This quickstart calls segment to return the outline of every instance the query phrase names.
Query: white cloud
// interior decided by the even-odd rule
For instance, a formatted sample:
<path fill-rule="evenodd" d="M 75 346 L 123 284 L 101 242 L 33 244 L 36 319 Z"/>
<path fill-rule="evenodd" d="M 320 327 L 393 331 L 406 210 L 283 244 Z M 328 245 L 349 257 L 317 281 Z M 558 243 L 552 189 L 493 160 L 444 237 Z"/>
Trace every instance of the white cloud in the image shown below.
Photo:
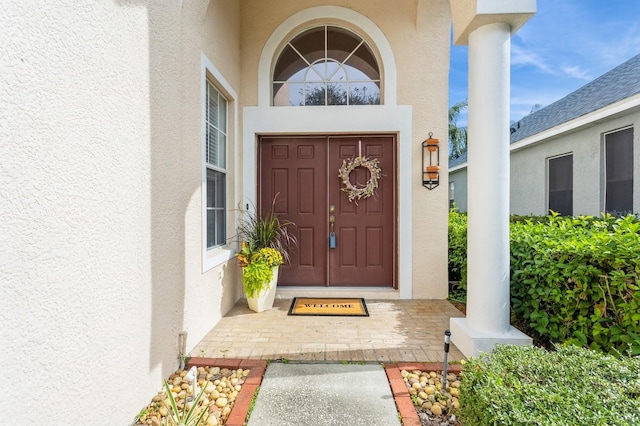
<path fill-rule="evenodd" d="M 596 0 L 539 0 L 537 14 L 519 30 L 514 35 L 511 41 L 511 117 L 515 120 L 527 115 L 535 104 L 546 106 L 556 101 L 636 55 L 640 53 L 640 0 L 616 0 L 612 1 Z M 466 84 L 464 77 L 455 73 L 459 63 L 452 61 L 450 102 L 461 100 Z M 466 61 L 463 68 L 466 73 Z"/>
<path fill-rule="evenodd" d="M 535 92 L 527 92 L 519 94 L 517 97 L 512 97 L 511 104 L 513 109 L 521 110 L 529 113 L 532 107 L 537 104 L 545 107 L 563 97 L 554 90 L 548 91 L 539 90 Z"/>
<path fill-rule="evenodd" d="M 512 66 L 532 66 L 546 73 L 553 73 L 552 69 L 548 66 L 545 60 L 537 53 L 531 49 L 526 49 L 519 46 L 513 43 L 511 51 L 511 62 Z"/>
<path fill-rule="evenodd" d="M 527 87 L 519 86 L 515 86 L 511 88 L 511 120 L 517 121 L 530 113 L 533 106 L 537 104 L 543 108 L 557 101 L 567 95 L 569 92 L 558 87 L 544 84 L 533 84 Z"/>
<path fill-rule="evenodd" d="M 598 59 L 602 69 L 606 71 L 620 64 L 634 56 L 640 53 L 640 27 L 638 24 L 628 25 L 617 23 L 617 31 L 611 30 L 611 32 L 616 34 L 616 37 L 593 41 L 590 46 L 594 57 Z"/>
<path fill-rule="evenodd" d="M 613 2 L 602 2 L 598 0 L 566 0 L 553 2 L 541 0 L 538 6 L 538 13 L 516 33 L 512 41 L 513 65 L 530 66 L 547 74 L 582 83 L 589 81 L 627 60 L 640 52 L 640 24 L 637 19 L 637 13 L 640 8 L 638 0 L 617 0 Z M 520 68 L 525 73 L 527 68 Z"/>
<path fill-rule="evenodd" d="M 594 78 L 588 73 L 588 71 L 581 68 L 577 66 L 560 66 L 563 73 L 571 77 L 586 81 L 590 81 Z"/>

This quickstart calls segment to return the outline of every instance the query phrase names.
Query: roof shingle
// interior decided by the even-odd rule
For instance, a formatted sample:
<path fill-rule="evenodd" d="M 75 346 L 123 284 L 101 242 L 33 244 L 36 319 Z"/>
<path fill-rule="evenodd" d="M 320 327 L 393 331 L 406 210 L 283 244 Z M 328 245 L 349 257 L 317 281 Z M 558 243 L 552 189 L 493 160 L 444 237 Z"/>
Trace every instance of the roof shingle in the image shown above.
<path fill-rule="evenodd" d="M 561 99 L 523 118 L 512 125 L 512 132 L 510 136 L 510 143 L 514 143 L 582 116 L 640 93 L 640 54 L 639 54 Z M 467 163 L 466 153 L 458 158 L 449 161 L 449 168 Z"/>
<path fill-rule="evenodd" d="M 523 118 L 511 126 L 517 130 L 511 134 L 511 143 L 521 140 L 607 106 L 640 93 L 640 54 L 639 54 L 563 98 Z"/>

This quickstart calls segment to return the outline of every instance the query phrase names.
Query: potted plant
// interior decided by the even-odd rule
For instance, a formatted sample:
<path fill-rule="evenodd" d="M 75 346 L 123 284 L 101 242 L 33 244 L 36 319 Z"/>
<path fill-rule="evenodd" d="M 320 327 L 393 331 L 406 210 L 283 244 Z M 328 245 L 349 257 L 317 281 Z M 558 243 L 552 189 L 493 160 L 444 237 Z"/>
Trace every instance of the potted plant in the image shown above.
<path fill-rule="evenodd" d="M 281 219 L 275 211 L 275 206 L 278 193 L 272 201 L 271 211 L 263 215 L 254 208 L 255 213 L 245 212 L 240 220 L 237 237 L 240 244 L 240 249 L 236 254 L 239 264 L 243 269 L 242 282 L 250 309 L 259 312 L 272 308 L 276 290 L 277 279 L 280 265 L 290 261 L 290 252 L 297 243 L 295 235 L 289 231 L 289 226 L 295 226 L 293 222 Z"/>

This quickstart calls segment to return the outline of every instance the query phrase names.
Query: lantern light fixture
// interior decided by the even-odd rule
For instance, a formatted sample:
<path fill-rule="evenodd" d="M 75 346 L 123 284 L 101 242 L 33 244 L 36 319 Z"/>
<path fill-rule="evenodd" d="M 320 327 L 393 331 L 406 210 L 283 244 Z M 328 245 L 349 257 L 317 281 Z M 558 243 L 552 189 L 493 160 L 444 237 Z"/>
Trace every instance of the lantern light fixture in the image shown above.
<path fill-rule="evenodd" d="M 439 159 L 439 139 L 433 137 L 433 133 L 430 131 L 428 139 L 422 143 L 422 185 L 430 190 L 433 189 L 439 185 L 440 170 Z"/>

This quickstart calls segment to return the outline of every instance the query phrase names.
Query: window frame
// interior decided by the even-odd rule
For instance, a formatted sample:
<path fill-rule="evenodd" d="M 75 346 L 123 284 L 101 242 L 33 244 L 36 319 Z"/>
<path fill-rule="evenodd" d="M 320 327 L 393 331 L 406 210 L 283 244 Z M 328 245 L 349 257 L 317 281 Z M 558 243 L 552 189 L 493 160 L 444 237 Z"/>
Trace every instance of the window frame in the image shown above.
<path fill-rule="evenodd" d="M 238 169 L 237 164 L 237 102 L 238 96 L 229 83 L 206 56 L 202 53 L 201 58 L 201 163 L 201 237 L 202 269 L 203 273 L 224 263 L 233 258 L 236 249 L 229 246 L 229 237 L 232 233 L 234 222 L 228 206 L 234 205 L 238 193 L 237 182 L 232 173 Z M 207 127 L 208 101 L 207 96 L 208 84 L 212 85 L 227 101 L 226 124 L 226 136 L 224 168 L 207 164 Z M 224 193 L 225 243 L 208 247 L 207 234 L 208 229 L 207 212 L 207 169 L 225 173 Z"/>
<path fill-rule="evenodd" d="M 634 170 L 635 166 L 634 161 L 634 126 L 628 126 L 605 132 L 602 135 L 602 180 L 603 184 L 602 199 L 602 211 L 612 213 L 632 213 L 634 209 Z M 609 179 L 607 167 L 608 158 L 607 157 L 608 143 L 614 141 L 608 141 L 606 137 L 621 132 L 626 131 L 631 130 L 630 148 L 631 146 L 631 155 L 624 158 L 629 158 L 631 162 L 630 179 L 620 180 L 622 179 Z M 623 211 L 608 209 L 608 196 L 609 182 L 617 182 L 630 181 L 631 185 L 631 193 L 630 195 L 631 209 Z"/>
<path fill-rule="evenodd" d="M 207 214 L 205 225 L 207 231 L 206 244 L 207 250 L 213 250 L 226 244 L 226 215 L 227 207 L 226 192 L 227 176 L 228 172 L 227 167 L 228 113 L 228 101 L 211 80 L 207 77 L 206 84 L 206 114 L 204 115 L 205 127 L 205 151 L 204 166 L 206 169 L 206 181 L 205 181 L 207 196 L 204 201 Z M 217 234 L 218 229 L 222 231 L 221 241 L 218 241 L 218 235 L 215 235 L 215 242 L 211 246 L 209 235 L 211 231 L 209 220 L 209 213 L 222 211 L 222 224 L 214 224 L 213 234 Z M 216 182 L 215 194 L 221 190 L 222 196 L 214 195 L 213 205 L 209 206 L 211 187 L 210 189 L 211 182 L 209 178 L 209 172 L 213 172 L 217 179 L 223 179 L 219 189 Z M 218 135 L 215 139 L 216 146 L 215 151 L 222 151 L 216 164 L 211 162 L 211 137 L 207 137 L 212 131 Z M 216 123 L 210 121 L 211 113 L 210 109 L 212 96 L 216 96 L 217 112 Z M 219 200 L 221 205 L 217 204 Z"/>
<path fill-rule="evenodd" d="M 546 208 L 547 213 L 550 213 L 551 207 L 551 162 L 554 160 L 565 159 L 570 157 L 571 161 L 571 177 L 570 181 L 571 203 L 571 212 L 567 214 L 558 211 L 559 214 L 565 216 L 573 216 L 574 209 L 573 202 L 574 183 L 573 152 L 571 152 L 553 156 L 547 158 L 547 166 L 546 199 L 547 203 Z"/>
<path fill-rule="evenodd" d="M 276 107 L 325 106 L 384 105 L 381 60 L 372 43 L 355 30 L 336 23 L 325 23 L 309 27 L 288 38 L 287 42 L 280 49 L 273 62 L 273 68 L 270 73 L 270 105 Z M 293 81 L 276 79 L 275 73 L 279 61 L 288 49 L 297 54 L 301 60 L 308 65 L 292 74 L 294 75 L 306 69 L 304 76 L 300 81 Z M 311 62 L 293 44 L 299 37 L 321 29 L 324 34 L 324 56 Z M 341 61 L 329 55 L 328 44 L 328 37 L 330 28 L 350 35 L 357 44 L 351 52 L 345 51 L 348 57 Z M 349 78 L 348 68 L 352 68 L 366 76 L 363 71 L 347 63 L 353 57 L 357 57 L 356 52 L 361 48 L 368 50 L 375 62 L 378 78 L 353 78 Z M 284 85 L 301 86 L 303 91 L 303 100 L 301 105 L 281 105 L 276 102 L 277 95 L 274 89 L 275 84 Z M 373 84 L 377 86 L 378 103 L 355 103 L 350 101 L 354 95 L 350 90 L 350 86 Z M 319 89 L 324 95 L 324 102 L 320 104 L 306 104 L 308 86 L 324 87 L 323 91 Z M 345 103 L 335 103 L 328 101 L 332 98 L 328 94 L 334 90 L 329 87 L 334 87 L 345 84 Z M 316 74 L 310 71 L 321 63 L 330 63 L 337 67 L 336 71 L 327 74 L 323 73 Z M 345 81 L 335 82 L 331 77 L 336 74 L 337 70 L 344 71 Z M 308 74 L 315 75 L 320 79 L 308 78 Z M 361 88 L 356 88 L 354 92 L 358 92 Z"/>

